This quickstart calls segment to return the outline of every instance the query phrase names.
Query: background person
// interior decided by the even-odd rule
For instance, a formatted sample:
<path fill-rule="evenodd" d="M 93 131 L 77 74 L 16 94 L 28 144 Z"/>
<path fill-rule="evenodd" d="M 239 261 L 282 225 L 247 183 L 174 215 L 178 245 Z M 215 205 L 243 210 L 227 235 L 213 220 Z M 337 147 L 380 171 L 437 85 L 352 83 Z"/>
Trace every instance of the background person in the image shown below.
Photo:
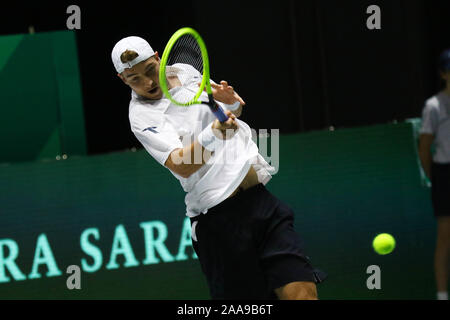
<path fill-rule="evenodd" d="M 445 84 L 444 89 L 426 101 L 422 116 L 422 126 L 420 131 L 419 146 L 419 154 L 422 165 L 425 172 L 432 184 L 432 191 L 431 191 L 434 214 L 437 220 L 437 233 L 434 262 L 435 276 L 438 300 L 448 300 L 448 281 L 450 249 L 450 48 L 441 54 L 439 60 L 439 73 L 441 78 Z M 431 147 L 434 142 L 436 150 L 432 156 Z"/>

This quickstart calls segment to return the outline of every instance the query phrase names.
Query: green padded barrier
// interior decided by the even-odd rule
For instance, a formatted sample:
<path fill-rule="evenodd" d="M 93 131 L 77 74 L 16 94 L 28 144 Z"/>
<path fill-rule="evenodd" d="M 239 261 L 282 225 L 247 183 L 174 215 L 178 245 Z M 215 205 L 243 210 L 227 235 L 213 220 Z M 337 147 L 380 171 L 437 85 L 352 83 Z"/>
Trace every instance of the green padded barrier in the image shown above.
<path fill-rule="evenodd" d="M 85 155 L 87 152 L 81 89 L 79 77 L 79 71 L 75 33 L 66 31 L 52 33 L 53 52 L 55 77 L 57 83 L 61 122 L 61 134 L 63 138 L 62 148 L 64 153 L 70 155 Z"/>
<path fill-rule="evenodd" d="M 81 155 L 86 155 L 86 146 L 83 114 L 75 37 L 73 31 L 61 31 L 26 35 L 0 36 L 0 102 L 0 141 L 2 148 L 0 155 L 0 162 L 30 161 L 39 159 L 54 158 L 60 154 Z"/>
<path fill-rule="evenodd" d="M 429 188 L 422 187 L 412 126 L 409 122 L 324 132 L 317 132 L 282 137 L 280 148 L 280 171 L 269 188 L 292 206 L 296 213 L 296 226 L 303 235 L 311 256 L 318 266 L 328 271 L 330 275 L 328 283 L 321 286 L 319 292 L 323 298 L 338 299 L 433 299 L 435 294 L 433 268 L 434 238 L 435 223 L 432 212 Z M 372 239 L 379 233 L 391 233 L 397 239 L 397 247 L 392 254 L 385 256 L 377 255 L 371 248 Z M 381 269 L 381 290 L 367 290 L 366 281 L 369 276 L 366 272 L 368 265 L 378 265 Z"/>
<path fill-rule="evenodd" d="M 208 291 L 189 240 L 189 224 L 185 217 L 184 192 L 176 179 L 142 150 L 85 157 L 70 157 L 66 160 L 0 165 L 0 298 L 123 299 L 208 299 Z M 433 271 L 433 261 L 435 222 L 432 215 L 429 189 L 421 185 L 413 131 L 410 122 L 369 127 L 280 136 L 280 170 L 266 187 L 295 210 L 295 227 L 305 240 L 306 251 L 316 266 L 328 272 L 330 278 L 319 286 L 319 298 L 324 299 L 433 299 L 435 294 Z M 397 239 L 397 247 L 391 255 L 378 256 L 371 248 L 372 238 L 381 231 L 391 233 Z M 68 265 L 82 266 L 80 290 L 69 290 L 66 286 Z M 370 265 L 378 265 L 381 270 L 381 290 L 369 290 L 365 284 L 369 275 L 365 272 Z"/>
<path fill-rule="evenodd" d="M 415 144 L 416 148 L 416 152 L 418 153 L 419 141 L 420 132 L 421 124 L 421 118 L 413 118 L 405 120 L 407 123 L 411 123 L 412 125 L 414 138 L 416 142 Z M 431 182 L 429 178 L 426 175 L 421 165 L 421 162 L 419 157 L 417 157 L 418 167 L 420 168 L 420 172 L 421 180 L 422 185 L 430 188 L 431 186 Z M 433 154 L 435 151 L 435 144 L 433 143 L 431 147 L 431 150 Z"/>

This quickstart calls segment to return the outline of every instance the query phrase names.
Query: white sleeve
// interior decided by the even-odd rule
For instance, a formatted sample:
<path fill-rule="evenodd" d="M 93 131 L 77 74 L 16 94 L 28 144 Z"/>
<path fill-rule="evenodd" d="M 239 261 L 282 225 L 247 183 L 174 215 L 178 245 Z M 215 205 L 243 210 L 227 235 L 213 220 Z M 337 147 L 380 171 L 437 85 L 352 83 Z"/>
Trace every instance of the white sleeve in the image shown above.
<path fill-rule="evenodd" d="M 431 103 L 427 103 L 424 108 L 422 112 L 422 122 L 421 126 L 420 133 L 429 134 L 435 134 L 439 123 L 439 112 L 438 108 L 435 104 Z"/>
<path fill-rule="evenodd" d="M 178 134 L 174 127 L 165 119 L 165 115 L 161 114 L 147 114 L 142 112 L 135 115 L 130 115 L 130 122 L 131 128 L 136 137 L 144 147 L 150 155 L 162 165 L 164 165 L 171 152 L 178 148 L 184 148 Z"/>
<path fill-rule="evenodd" d="M 196 84 L 202 81 L 202 76 L 199 71 L 192 66 L 188 64 L 187 64 L 177 63 L 179 64 L 174 64 L 172 67 L 178 68 L 179 72 L 178 71 L 177 75 L 182 85 L 185 86 Z"/>

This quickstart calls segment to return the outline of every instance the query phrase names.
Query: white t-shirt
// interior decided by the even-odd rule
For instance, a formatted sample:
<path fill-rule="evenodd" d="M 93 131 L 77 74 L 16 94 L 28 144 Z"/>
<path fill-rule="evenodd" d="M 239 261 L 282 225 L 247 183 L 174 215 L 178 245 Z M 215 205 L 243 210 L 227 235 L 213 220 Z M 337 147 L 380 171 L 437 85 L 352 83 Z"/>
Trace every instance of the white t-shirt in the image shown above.
<path fill-rule="evenodd" d="M 169 170 L 179 180 L 185 192 L 186 215 L 191 218 L 205 212 L 230 196 L 243 180 L 251 166 L 255 169 L 260 183 L 266 184 L 271 178 L 271 174 L 275 171 L 258 152 L 258 148 L 252 139 L 251 128 L 244 122 L 237 119 L 239 129 L 231 139 L 227 140 L 215 151 L 210 159 L 202 167 L 186 179 Z M 173 149 L 181 148 L 194 142 L 200 132 L 214 121 L 215 117 L 206 104 L 194 105 L 187 107 L 177 106 L 164 97 L 159 100 L 150 100 L 142 98 L 132 91 L 132 97 L 129 108 L 129 118 L 132 131 L 150 155 L 163 166 Z M 183 87 L 176 87 L 170 90 L 173 97 L 186 94 L 186 90 L 194 92 L 198 91 L 197 83 L 202 79 L 199 73 L 194 76 L 186 77 L 178 76 Z M 192 66 L 177 63 L 176 68 L 186 68 L 192 74 Z M 199 100 L 207 101 L 208 97 L 205 91 Z M 227 105 L 218 102 L 225 110 Z"/>
<path fill-rule="evenodd" d="M 450 163 L 450 97 L 445 92 L 441 92 L 426 101 L 422 114 L 422 125 L 419 133 L 433 134 L 435 138 L 435 143 L 436 151 L 433 157 L 433 161 L 437 163 Z"/>

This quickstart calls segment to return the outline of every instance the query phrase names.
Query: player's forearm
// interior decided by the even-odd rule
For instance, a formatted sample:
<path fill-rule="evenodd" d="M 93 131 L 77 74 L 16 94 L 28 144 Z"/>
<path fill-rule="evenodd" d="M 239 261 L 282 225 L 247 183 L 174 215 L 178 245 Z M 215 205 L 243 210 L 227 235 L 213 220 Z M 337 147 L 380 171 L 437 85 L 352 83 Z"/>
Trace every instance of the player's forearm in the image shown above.
<path fill-rule="evenodd" d="M 426 150 L 420 149 L 419 152 L 419 156 L 421 163 L 423 169 L 428 178 L 431 179 L 431 175 L 432 159 L 432 155 L 431 150 Z"/>
<path fill-rule="evenodd" d="M 233 111 L 230 111 L 237 117 L 239 117 L 242 113 L 243 105 L 241 104 L 238 109 L 237 109 Z"/>
<path fill-rule="evenodd" d="M 187 178 L 201 168 L 210 158 L 214 150 L 222 143 L 224 139 L 231 139 L 239 128 L 235 117 L 228 109 L 225 113 L 229 119 L 221 123 L 217 118 L 200 133 L 192 144 L 183 148 L 175 149 L 170 155 L 166 161 L 165 166 L 177 174 L 185 178 Z"/>
<path fill-rule="evenodd" d="M 424 169 L 425 173 L 430 180 L 431 178 L 432 156 L 431 149 L 432 144 L 434 140 L 434 135 L 430 134 L 421 134 L 419 137 L 419 141 L 418 152 L 422 167 Z"/>
<path fill-rule="evenodd" d="M 201 168 L 204 163 L 208 160 L 211 155 L 211 153 L 207 150 L 195 140 L 192 144 L 182 148 L 174 150 L 166 161 L 165 165 L 171 170 L 182 177 L 187 178 Z"/>

